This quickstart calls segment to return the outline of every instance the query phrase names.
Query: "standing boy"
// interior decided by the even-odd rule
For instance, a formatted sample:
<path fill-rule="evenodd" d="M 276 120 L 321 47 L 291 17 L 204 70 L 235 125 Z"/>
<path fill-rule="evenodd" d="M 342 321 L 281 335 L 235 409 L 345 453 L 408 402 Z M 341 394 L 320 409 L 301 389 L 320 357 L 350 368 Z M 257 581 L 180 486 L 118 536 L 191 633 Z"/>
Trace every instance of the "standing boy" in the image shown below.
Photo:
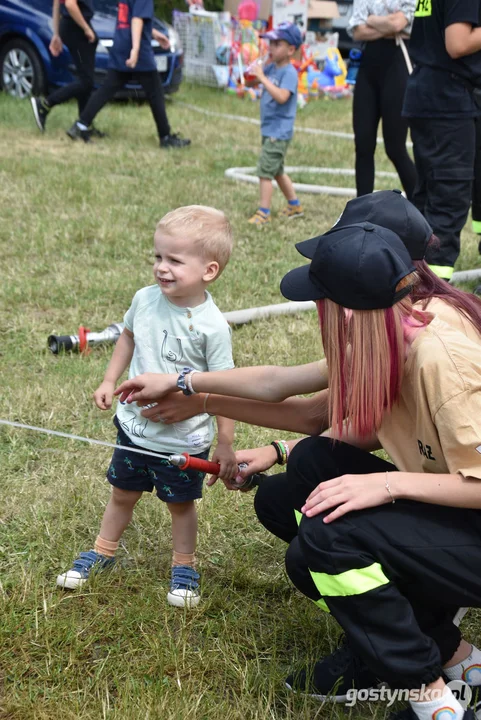
<path fill-rule="evenodd" d="M 45 98 L 41 97 L 32 97 L 31 102 L 35 120 L 40 131 L 44 132 L 47 117 L 52 108 L 73 98 L 77 98 L 79 114 L 83 111 L 94 88 L 95 57 L 98 39 L 91 25 L 91 21 L 94 14 L 93 0 L 54 0 L 52 14 L 53 34 L 49 47 L 50 53 L 57 58 L 63 50 L 63 43 L 67 46 L 76 69 L 77 78 L 74 82 L 55 90 Z"/>
<path fill-rule="evenodd" d="M 93 94 L 84 110 L 80 113 L 79 118 L 66 133 L 74 140 L 80 138 L 86 142 L 90 140 L 89 128 L 98 112 L 104 107 L 127 82 L 132 81 L 141 85 L 149 102 L 156 125 L 161 147 L 166 148 L 189 146 L 190 140 L 181 138 L 178 134 L 172 134 L 166 113 L 163 89 L 156 66 L 151 40 L 153 35 L 165 49 L 169 47 L 168 39 L 164 35 L 153 30 L 154 5 L 152 0 L 125 0 L 118 3 L 118 12 L 116 29 L 112 48 L 110 52 L 107 78 L 102 86 Z"/>
<path fill-rule="evenodd" d="M 471 200 L 475 151 L 475 120 L 480 111 L 477 107 L 475 89 L 481 87 L 481 0 L 417 0 L 409 52 L 416 67 L 408 80 L 404 103 L 403 113 L 409 120 L 418 180 L 412 201 L 424 215 L 440 242 L 438 249 L 428 248 L 425 258 L 436 275 L 449 281 L 460 250 L 460 233 L 466 222 Z"/>
<path fill-rule="evenodd" d="M 138 290 L 124 319 L 125 328 L 116 345 L 103 381 L 94 394 L 95 404 L 102 410 L 110 409 L 116 383 L 130 363 L 129 378 L 144 372 L 180 373 L 184 380 L 182 388 L 185 394 L 192 394 L 191 377 L 195 372 L 228 369 L 233 367 L 230 328 L 205 288 L 219 276 L 229 259 L 232 247 L 231 227 L 224 214 L 212 208 L 196 205 L 179 208 L 169 213 L 158 223 L 154 238 L 155 259 L 153 268 L 156 285 Z M 173 551 L 170 590 L 166 599 L 174 606 L 195 606 L 200 601 L 199 580 L 195 559 L 197 516 L 194 501 L 202 496 L 203 473 L 173 466 L 166 460 L 117 448 L 114 452 L 106 477 L 113 487 L 93 549 L 79 554 L 70 570 L 58 576 L 57 585 L 72 590 L 86 583 L 92 570 L 111 566 L 121 537 L 131 520 L 135 505 L 145 491 L 150 492 L 155 488 L 158 497 L 166 503 L 171 514 Z M 145 419 L 140 406 L 118 404 L 114 423 L 118 430 L 117 444 L 135 447 L 152 452 L 179 454 L 185 452 L 207 459 L 214 433 L 212 418 L 205 412 L 188 420 L 170 425 Z M 220 477 L 228 482 L 237 474 L 237 465 L 232 448 L 234 421 L 217 417 L 218 443 L 212 459 L 221 465 Z"/>
<path fill-rule="evenodd" d="M 252 71 L 263 86 L 261 101 L 261 122 L 262 148 L 257 168 L 257 174 L 260 180 L 260 204 L 254 215 L 249 219 L 250 223 L 260 226 L 265 225 L 271 221 L 272 182 L 274 178 L 289 204 L 279 213 L 283 218 L 291 219 L 303 216 L 303 211 L 289 177 L 284 171 L 284 160 L 293 132 L 297 106 L 297 93 L 298 77 L 297 72 L 291 63 L 291 58 L 302 43 L 301 32 L 296 25 L 286 22 L 262 36 L 270 40 L 270 57 L 273 61 L 263 69 L 261 65 L 254 65 Z"/>

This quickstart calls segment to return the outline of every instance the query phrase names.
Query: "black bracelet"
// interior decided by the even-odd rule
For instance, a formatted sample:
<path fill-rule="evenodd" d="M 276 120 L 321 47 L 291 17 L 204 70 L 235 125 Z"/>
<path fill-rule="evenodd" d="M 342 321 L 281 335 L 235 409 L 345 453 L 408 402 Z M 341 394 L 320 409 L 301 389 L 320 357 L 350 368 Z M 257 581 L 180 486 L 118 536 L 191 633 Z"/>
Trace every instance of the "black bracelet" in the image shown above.
<path fill-rule="evenodd" d="M 272 440 L 271 445 L 275 448 L 277 457 L 277 464 L 283 465 L 283 458 L 282 453 L 277 442 Z"/>

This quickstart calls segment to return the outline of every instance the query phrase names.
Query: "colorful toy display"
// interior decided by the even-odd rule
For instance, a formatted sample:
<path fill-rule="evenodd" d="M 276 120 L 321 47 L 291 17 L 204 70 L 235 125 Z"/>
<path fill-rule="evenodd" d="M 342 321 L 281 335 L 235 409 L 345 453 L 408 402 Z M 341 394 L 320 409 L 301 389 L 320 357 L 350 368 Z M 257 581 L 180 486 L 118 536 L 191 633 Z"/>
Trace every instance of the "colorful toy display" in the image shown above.
<path fill-rule="evenodd" d="M 303 107 L 309 99 L 321 97 L 336 98 L 351 96 L 351 90 L 346 84 L 347 67 L 337 47 L 329 47 L 323 59 L 314 58 L 304 46 L 301 61 L 296 65 L 299 73 L 298 102 L 299 107 Z"/>

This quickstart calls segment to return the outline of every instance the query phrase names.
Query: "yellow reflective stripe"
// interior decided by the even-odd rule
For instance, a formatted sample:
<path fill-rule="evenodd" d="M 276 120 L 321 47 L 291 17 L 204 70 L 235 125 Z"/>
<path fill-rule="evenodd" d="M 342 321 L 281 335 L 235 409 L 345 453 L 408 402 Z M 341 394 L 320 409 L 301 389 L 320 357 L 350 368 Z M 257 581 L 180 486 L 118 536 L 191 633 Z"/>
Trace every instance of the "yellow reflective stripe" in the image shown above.
<path fill-rule="evenodd" d="M 426 17 L 432 15 L 432 0 L 418 0 L 416 8 L 414 15 L 416 17 Z"/>
<path fill-rule="evenodd" d="M 330 611 L 327 605 L 324 600 L 321 598 L 317 601 L 313 600 L 314 603 L 324 611 L 330 613 Z M 303 515 L 301 512 L 296 509 L 294 509 L 294 511 L 296 519 L 298 525 L 300 525 Z M 312 576 L 314 574 L 310 571 L 309 571 Z"/>
<path fill-rule="evenodd" d="M 473 232 L 477 234 L 481 234 L 481 221 L 478 221 L 472 220 L 472 228 Z"/>
<path fill-rule="evenodd" d="M 320 600 L 314 601 L 313 602 L 324 611 L 330 613 L 330 611 L 325 601 L 321 598 Z"/>
<path fill-rule="evenodd" d="M 349 570 L 336 575 L 330 575 L 326 573 L 320 573 L 309 570 L 317 589 L 322 596 L 342 596 L 359 595 L 389 583 L 389 579 L 385 575 L 379 563 L 373 563 L 372 565 L 364 568 Z"/>
<path fill-rule="evenodd" d="M 430 269 L 439 277 L 446 280 L 450 280 L 454 272 L 454 268 L 449 266 L 441 266 L 429 265 Z"/>

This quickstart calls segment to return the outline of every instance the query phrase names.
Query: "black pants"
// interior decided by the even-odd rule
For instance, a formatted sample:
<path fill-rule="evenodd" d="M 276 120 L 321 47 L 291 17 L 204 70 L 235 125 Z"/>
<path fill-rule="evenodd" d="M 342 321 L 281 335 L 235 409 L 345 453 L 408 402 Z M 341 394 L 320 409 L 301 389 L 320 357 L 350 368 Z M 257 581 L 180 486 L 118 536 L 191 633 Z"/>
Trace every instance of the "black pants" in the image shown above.
<path fill-rule="evenodd" d="M 473 223 L 477 223 L 479 225 L 473 229 L 478 233 L 481 231 L 481 115 L 475 119 L 475 144 L 476 142 L 474 169 L 474 177 L 472 195 L 472 217 Z"/>
<path fill-rule="evenodd" d="M 324 600 L 332 614 L 343 628 L 354 650 L 378 677 L 394 688 L 417 688 L 438 678 L 443 664 L 453 656 L 462 636 L 451 620 L 459 606 L 481 606 L 481 512 L 399 500 L 382 506 L 348 514 L 330 524 L 323 524 L 322 515 L 311 518 L 302 517 L 298 529 L 293 510 L 299 511 L 310 491 L 321 482 L 347 473 L 360 474 L 395 470 L 394 466 L 370 454 L 343 443 L 332 444 L 327 438 L 311 437 L 300 442 L 290 454 L 287 475 L 271 478 L 258 489 L 255 506 L 260 521 L 272 532 L 290 542 L 286 555 L 286 568 L 290 578 L 299 590 L 314 601 Z"/>
<path fill-rule="evenodd" d="M 476 141 L 475 136 L 475 118 L 410 118 L 411 135 L 413 142 L 418 181 L 412 201 L 422 213 L 440 240 L 440 246 L 436 249 L 428 248 L 425 259 L 437 274 L 448 280 L 460 251 L 460 235 L 467 219 L 471 202 Z"/>
<path fill-rule="evenodd" d="M 142 87 L 148 99 L 160 139 L 170 134 L 170 128 L 165 109 L 163 88 L 157 71 L 143 72 L 125 72 L 109 69 L 105 82 L 91 97 L 86 107 L 79 117 L 81 123 L 90 126 L 98 113 L 115 95 L 124 85 L 130 81 L 138 82 Z"/>
<path fill-rule="evenodd" d="M 401 50 L 393 40 L 378 40 L 366 44 L 356 82 L 353 104 L 353 125 L 355 140 L 356 161 L 355 163 L 357 196 L 370 193 L 374 191 L 375 172 L 374 159 L 378 126 L 381 119 L 384 142 L 386 153 L 395 167 L 408 199 L 412 197 L 416 181 L 416 170 L 406 148 L 408 122 L 401 115 L 408 74 L 406 64 Z"/>
<path fill-rule="evenodd" d="M 67 47 L 70 53 L 76 69 L 77 79 L 72 83 L 53 92 L 46 98 L 47 104 L 51 107 L 65 102 L 73 98 L 77 99 L 80 115 L 83 111 L 94 88 L 95 56 L 98 39 L 92 43 L 88 42 L 84 32 L 71 18 L 62 17 L 60 23 L 60 34 L 62 41 Z"/>

